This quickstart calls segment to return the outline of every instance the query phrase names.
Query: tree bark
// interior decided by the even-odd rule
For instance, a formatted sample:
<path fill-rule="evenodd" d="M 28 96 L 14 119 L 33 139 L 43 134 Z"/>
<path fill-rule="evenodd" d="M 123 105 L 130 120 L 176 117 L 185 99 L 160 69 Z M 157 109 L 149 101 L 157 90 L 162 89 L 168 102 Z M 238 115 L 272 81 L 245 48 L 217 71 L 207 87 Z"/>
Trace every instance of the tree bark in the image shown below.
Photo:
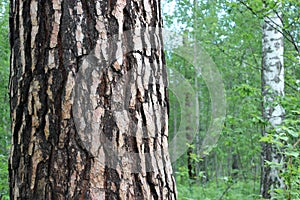
<path fill-rule="evenodd" d="M 262 135 L 267 136 L 274 128 L 277 133 L 279 130 L 278 126 L 282 123 L 284 115 L 284 110 L 278 101 L 278 98 L 284 96 L 284 72 L 283 55 L 284 51 L 282 29 L 282 22 L 280 18 L 280 13 L 276 13 L 271 9 L 270 12 L 264 19 L 263 32 L 263 38 L 262 42 L 263 50 L 262 82 L 263 110 L 263 118 L 269 123 L 263 128 Z M 273 198 L 275 191 L 273 190 L 280 188 L 284 188 L 284 181 L 280 174 L 280 168 L 268 165 L 265 163 L 266 161 L 274 163 L 283 167 L 283 155 L 280 153 L 279 146 L 271 143 L 262 143 L 262 159 L 261 182 L 261 193 L 264 198 Z"/>
<path fill-rule="evenodd" d="M 167 81 L 161 31 L 162 23 L 160 1 L 136 0 L 89 1 L 45 0 L 10 0 L 10 35 L 11 57 L 10 95 L 12 126 L 12 145 L 9 163 L 10 195 L 11 199 L 90 199 L 113 200 L 176 199 L 176 190 L 168 152 L 168 106 Z"/>

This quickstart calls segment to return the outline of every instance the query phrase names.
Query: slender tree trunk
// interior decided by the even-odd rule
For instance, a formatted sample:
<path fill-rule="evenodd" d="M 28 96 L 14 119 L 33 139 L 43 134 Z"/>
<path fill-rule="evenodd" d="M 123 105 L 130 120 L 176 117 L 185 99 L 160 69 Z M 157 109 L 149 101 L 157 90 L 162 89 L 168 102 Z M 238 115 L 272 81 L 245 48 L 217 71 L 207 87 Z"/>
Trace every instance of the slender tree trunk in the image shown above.
<path fill-rule="evenodd" d="M 187 165 L 189 178 L 190 180 L 194 180 L 196 178 L 195 169 L 195 161 L 193 157 L 195 154 L 194 135 L 193 129 L 194 123 L 193 125 L 194 120 L 188 120 L 188 123 L 184 125 L 186 125 L 186 140 L 190 142 L 189 143 L 188 145 L 190 145 L 187 150 Z M 193 100 L 190 93 L 186 93 L 185 102 L 186 108 L 189 109 L 193 109 L 192 103 L 193 105 Z M 188 112 L 186 112 L 185 115 L 186 119 L 193 119 L 195 118 L 193 115 L 192 111 Z"/>
<path fill-rule="evenodd" d="M 272 9 L 264 20 L 263 31 L 263 55 L 262 78 L 263 113 L 263 117 L 269 124 L 264 127 L 262 134 L 263 136 L 267 136 L 274 128 L 277 133 L 278 127 L 282 122 L 284 114 L 284 110 L 278 102 L 278 97 L 284 96 L 284 74 L 283 53 L 284 51 L 282 29 L 282 22 L 280 18 L 280 13 L 275 13 Z M 284 182 L 282 177 L 280 177 L 280 169 L 277 167 L 266 165 L 266 161 L 282 165 L 284 157 L 280 154 L 278 145 L 267 143 L 262 143 L 262 158 L 261 193 L 264 198 L 272 198 L 274 195 L 274 189 L 280 188 L 284 188 Z"/>
<path fill-rule="evenodd" d="M 195 161 L 193 158 L 193 156 L 195 148 L 193 143 L 192 142 L 188 145 L 190 145 L 187 150 L 187 165 L 189 178 L 190 180 L 194 180 L 195 178 Z M 192 131 L 191 124 L 188 124 L 186 127 L 186 135 L 187 141 L 193 141 L 193 135 Z M 191 103 L 191 100 L 188 98 L 192 98 L 188 95 L 190 94 L 187 94 L 186 99 L 186 106 L 187 108 L 191 108 L 192 107 L 190 103 Z M 189 112 L 187 118 L 188 119 L 192 119 L 192 116 Z"/>
<path fill-rule="evenodd" d="M 219 173 L 218 160 L 217 154 L 215 152 L 214 157 L 214 161 L 215 175 L 216 186 L 218 189 L 219 186 L 218 181 L 219 177 Z"/>
<path fill-rule="evenodd" d="M 94 199 L 108 200 L 176 199 L 176 190 L 167 148 L 168 126 L 168 108 L 167 81 L 161 33 L 162 21 L 159 1 L 135 0 L 129 1 L 121 0 L 107 1 L 91 0 L 87 1 L 57 0 L 10 0 L 10 33 L 11 55 L 10 95 L 12 126 L 12 146 L 9 164 L 10 192 L 11 199 Z M 137 28 L 155 27 L 145 31 Z M 135 31 L 125 32 L 135 28 Z"/>
<path fill-rule="evenodd" d="M 196 105 L 196 113 L 195 111 L 196 117 L 195 121 L 196 123 L 196 148 L 196 154 L 199 155 L 200 155 L 200 140 L 199 129 L 200 131 L 199 124 L 199 95 L 202 89 L 198 88 L 198 76 L 200 73 L 198 70 L 200 69 L 199 64 L 196 59 L 198 51 L 197 46 L 197 41 L 198 43 L 197 37 L 197 33 L 196 31 L 198 27 L 198 19 L 197 15 L 198 7 L 198 0 L 194 0 L 193 5 L 194 3 L 194 23 L 193 27 L 194 31 L 194 56 L 193 63 L 195 72 L 194 79 L 195 97 L 196 97 L 195 101 Z M 199 162 L 197 162 L 195 168 L 196 175 L 198 175 L 199 171 Z"/>
<path fill-rule="evenodd" d="M 231 168 L 233 167 L 231 165 L 232 161 L 231 163 L 232 157 L 232 148 L 230 145 L 227 149 L 227 172 L 228 170 L 227 175 L 228 177 L 231 176 Z"/>
<path fill-rule="evenodd" d="M 177 138 L 175 137 L 177 133 L 177 109 L 179 105 L 178 106 L 176 101 L 176 104 L 174 101 L 173 106 L 173 112 L 174 110 L 173 117 L 173 126 L 174 132 L 173 130 L 174 140 L 173 138 L 174 142 L 173 155 L 176 155 L 177 154 L 176 150 L 177 152 L 177 147 L 176 149 L 177 145 L 176 146 L 177 142 Z M 177 163 L 176 160 L 172 163 L 173 165 L 173 169 L 176 174 L 177 169 L 177 165 L 176 167 Z"/>
<path fill-rule="evenodd" d="M 232 154 L 232 171 L 233 171 L 231 175 L 233 179 L 237 179 L 238 177 L 239 164 L 238 159 L 238 155 L 239 154 L 236 153 Z"/>

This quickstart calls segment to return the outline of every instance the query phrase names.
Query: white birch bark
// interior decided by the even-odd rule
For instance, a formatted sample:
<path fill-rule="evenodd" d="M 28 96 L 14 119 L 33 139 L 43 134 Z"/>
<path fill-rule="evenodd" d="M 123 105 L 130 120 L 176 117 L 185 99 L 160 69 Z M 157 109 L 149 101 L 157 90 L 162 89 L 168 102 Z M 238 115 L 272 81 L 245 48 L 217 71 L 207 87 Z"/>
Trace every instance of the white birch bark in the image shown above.
<path fill-rule="evenodd" d="M 264 129 L 262 135 L 267 136 L 274 128 L 278 133 L 280 130 L 279 125 L 283 122 L 284 110 L 278 101 L 278 99 L 284 95 L 284 64 L 283 59 L 284 47 L 283 42 L 281 14 L 271 10 L 268 15 L 264 19 L 263 31 L 262 50 L 263 55 L 262 78 L 263 111 L 263 118 L 269 122 Z M 274 195 L 274 189 L 284 187 L 284 182 L 280 174 L 280 169 L 276 168 L 277 167 L 266 166 L 265 161 L 268 161 L 279 165 L 283 164 L 283 157 L 280 153 L 280 148 L 276 145 L 263 143 L 262 159 L 264 166 L 262 166 L 261 189 L 261 193 L 264 198 L 272 198 Z"/>

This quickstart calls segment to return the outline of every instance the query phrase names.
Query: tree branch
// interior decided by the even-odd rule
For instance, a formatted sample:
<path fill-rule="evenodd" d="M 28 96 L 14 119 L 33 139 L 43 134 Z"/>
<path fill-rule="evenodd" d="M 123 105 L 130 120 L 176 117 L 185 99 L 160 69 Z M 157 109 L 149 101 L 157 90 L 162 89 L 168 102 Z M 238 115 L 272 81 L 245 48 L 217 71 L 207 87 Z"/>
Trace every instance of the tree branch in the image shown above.
<path fill-rule="evenodd" d="M 280 30 L 278 29 L 279 25 L 274 22 L 269 16 L 265 15 L 262 16 L 265 17 L 273 23 L 267 23 L 273 28 L 277 31 L 281 33 L 285 39 L 287 39 L 294 47 L 298 54 L 300 54 L 300 51 L 298 46 L 294 38 L 291 34 L 290 31 L 286 30 L 283 26 L 282 30 Z M 252 13 L 256 16 L 259 17 L 258 13 L 252 8 L 243 1 L 242 0 L 238 0 L 238 2 L 239 2 L 243 5 Z M 284 22 L 280 16 L 277 11 L 273 10 L 276 15 L 278 16 L 282 23 Z M 275 26 L 273 25 L 274 23 L 275 25 Z"/>

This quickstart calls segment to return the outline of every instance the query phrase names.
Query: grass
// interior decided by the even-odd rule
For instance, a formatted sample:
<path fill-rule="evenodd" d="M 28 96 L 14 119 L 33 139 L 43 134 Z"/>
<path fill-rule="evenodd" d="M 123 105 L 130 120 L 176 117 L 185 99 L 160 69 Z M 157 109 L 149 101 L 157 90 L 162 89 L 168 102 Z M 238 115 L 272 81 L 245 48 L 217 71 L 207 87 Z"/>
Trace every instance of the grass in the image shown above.
<path fill-rule="evenodd" d="M 259 192 L 259 183 L 254 183 L 254 181 L 244 181 L 232 182 L 223 180 L 219 180 L 217 186 L 216 182 L 210 182 L 203 184 L 183 184 L 177 183 L 178 199 L 183 200 L 222 200 L 242 200 L 240 199 L 247 200 L 256 200 L 261 199 Z M 254 187 L 255 184 L 255 189 Z"/>

